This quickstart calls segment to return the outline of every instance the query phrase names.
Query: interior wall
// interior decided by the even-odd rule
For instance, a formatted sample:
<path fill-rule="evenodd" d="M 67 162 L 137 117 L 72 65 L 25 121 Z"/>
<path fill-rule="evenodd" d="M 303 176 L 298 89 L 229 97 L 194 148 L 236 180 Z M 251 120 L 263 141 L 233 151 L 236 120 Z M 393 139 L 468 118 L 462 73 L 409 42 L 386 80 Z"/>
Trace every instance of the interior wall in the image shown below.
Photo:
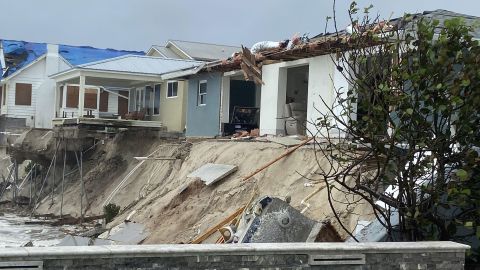
<path fill-rule="evenodd" d="M 230 95 L 229 114 L 232 115 L 233 110 L 235 106 L 244 107 L 255 107 L 256 103 L 256 87 L 254 83 L 250 81 L 238 80 L 230 80 Z"/>
<path fill-rule="evenodd" d="M 287 84 L 286 99 L 286 103 L 291 103 L 293 102 L 298 103 L 302 103 L 306 104 L 308 97 L 308 77 L 309 67 L 307 64 L 306 66 L 294 67 L 287 69 Z"/>

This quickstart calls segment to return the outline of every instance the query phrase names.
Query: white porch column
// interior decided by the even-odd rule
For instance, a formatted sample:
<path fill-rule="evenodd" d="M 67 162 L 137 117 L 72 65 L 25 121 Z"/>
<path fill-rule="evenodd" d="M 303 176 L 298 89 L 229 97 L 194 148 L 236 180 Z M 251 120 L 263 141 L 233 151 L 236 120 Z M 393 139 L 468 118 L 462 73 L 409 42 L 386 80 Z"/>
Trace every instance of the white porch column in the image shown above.
<path fill-rule="evenodd" d="M 59 104 L 60 100 L 61 86 L 57 83 L 55 83 L 54 100 L 54 107 L 53 105 L 54 110 L 54 114 L 53 118 L 56 118 L 61 115 L 58 114 L 60 114 L 59 109 L 60 105 Z"/>
<path fill-rule="evenodd" d="M 63 85 L 62 88 L 63 93 L 62 100 L 62 106 L 61 104 L 62 111 L 66 108 L 67 92 L 68 90 L 67 85 Z"/>
<path fill-rule="evenodd" d="M 284 109 L 286 101 L 287 75 L 287 69 L 275 64 L 265 65 L 262 69 L 262 79 L 265 83 L 261 89 L 261 99 L 260 122 L 260 135 L 268 134 L 272 134 L 276 135 L 281 134 L 285 134 L 285 128 Z"/>
<path fill-rule="evenodd" d="M 79 89 L 79 96 L 78 113 L 78 117 L 83 117 L 84 113 L 84 105 L 85 87 L 85 77 L 84 75 L 80 75 L 79 80 L 80 78 Z"/>
<path fill-rule="evenodd" d="M 96 88 L 97 92 L 97 104 L 98 118 L 100 118 L 100 94 L 101 90 L 100 88 Z"/>
<path fill-rule="evenodd" d="M 220 127 L 222 126 L 221 124 L 224 123 L 229 123 L 230 119 L 229 115 L 230 101 L 230 83 L 231 77 L 227 76 L 222 76 L 221 89 L 221 110 L 220 123 Z"/>

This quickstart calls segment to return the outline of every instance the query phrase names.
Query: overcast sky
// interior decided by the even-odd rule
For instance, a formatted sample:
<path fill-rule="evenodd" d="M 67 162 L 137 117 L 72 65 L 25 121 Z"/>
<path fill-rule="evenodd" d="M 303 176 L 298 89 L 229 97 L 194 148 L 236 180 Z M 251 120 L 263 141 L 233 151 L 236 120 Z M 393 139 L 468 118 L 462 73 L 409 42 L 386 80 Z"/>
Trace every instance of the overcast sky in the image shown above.
<path fill-rule="evenodd" d="M 332 0 L 13 0 L 0 0 L 0 39 L 10 39 L 76 45 L 88 45 L 96 47 L 136 50 L 147 50 L 152 43 L 162 45 L 169 39 L 176 39 L 224 44 L 250 46 L 257 41 L 286 39 L 297 33 L 308 33 L 312 36 L 323 32 L 326 17 L 332 14 Z M 402 16 L 404 12 L 420 12 L 425 10 L 446 9 L 461 13 L 480 16 L 480 2 L 476 0 L 462 0 L 458 1 L 444 0 L 358 0 L 359 5 L 363 7 L 373 4 L 375 13 L 379 12 L 383 18 L 388 18 L 393 11 L 394 17 Z M 339 27 L 347 26 L 347 10 L 351 1 L 337 0 L 337 14 Z"/>

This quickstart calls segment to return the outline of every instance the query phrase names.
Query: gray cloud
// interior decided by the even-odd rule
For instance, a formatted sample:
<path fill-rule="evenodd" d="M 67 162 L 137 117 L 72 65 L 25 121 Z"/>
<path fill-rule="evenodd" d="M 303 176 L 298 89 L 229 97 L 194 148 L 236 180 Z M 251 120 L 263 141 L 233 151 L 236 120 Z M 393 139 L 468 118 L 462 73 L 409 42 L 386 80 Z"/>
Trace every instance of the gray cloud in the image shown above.
<path fill-rule="evenodd" d="M 147 50 L 151 44 L 164 44 L 167 39 L 179 39 L 237 45 L 242 44 L 249 46 L 259 40 L 279 40 L 291 37 L 295 33 L 314 35 L 323 32 L 326 17 L 332 15 L 332 0 L 244 0 L 240 1 L 222 0 L 65 0 L 0 0 L 0 9 L 2 13 L 0 24 L 0 38 L 78 45 L 86 45 L 124 49 Z M 380 13 L 382 17 L 388 18 L 393 11 L 394 17 L 400 16 L 405 12 L 418 12 L 441 8 L 472 15 L 480 14 L 480 4 L 475 0 L 454 1 L 440 0 L 402 1 L 358 0 L 360 6 L 374 5 L 373 13 Z M 337 1 L 337 14 L 339 27 L 347 26 L 347 9 L 351 1 Z"/>

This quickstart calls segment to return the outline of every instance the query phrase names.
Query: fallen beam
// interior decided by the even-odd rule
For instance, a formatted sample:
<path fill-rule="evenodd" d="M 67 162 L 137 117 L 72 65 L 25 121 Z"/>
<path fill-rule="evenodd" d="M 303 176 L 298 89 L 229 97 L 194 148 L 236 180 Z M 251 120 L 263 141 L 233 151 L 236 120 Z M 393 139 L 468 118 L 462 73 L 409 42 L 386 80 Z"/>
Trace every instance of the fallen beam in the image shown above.
<path fill-rule="evenodd" d="M 227 224 L 231 222 L 239 215 L 244 211 L 245 207 L 245 206 L 238 209 L 232 214 L 225 219 L 221 221 L 221 222 L 207 230 L 206 232 L 189 243 L 195 244 L 199 244 L 201 243 L 208 238 L 214 233 Z"/>
<path fill-rule="evenodd" d="M 260 172 L 264 170 L 273 164 L 284 158 L 299 148 L 305 145 L 314 139 L 314 137 L 312 137 L 304 141 L 298 145 L 286 151 L 285 153 L 273 160 L 264 165 L 252 173 L 246 176 L 241 180 L 246 181 L 247 181 Z"/>

